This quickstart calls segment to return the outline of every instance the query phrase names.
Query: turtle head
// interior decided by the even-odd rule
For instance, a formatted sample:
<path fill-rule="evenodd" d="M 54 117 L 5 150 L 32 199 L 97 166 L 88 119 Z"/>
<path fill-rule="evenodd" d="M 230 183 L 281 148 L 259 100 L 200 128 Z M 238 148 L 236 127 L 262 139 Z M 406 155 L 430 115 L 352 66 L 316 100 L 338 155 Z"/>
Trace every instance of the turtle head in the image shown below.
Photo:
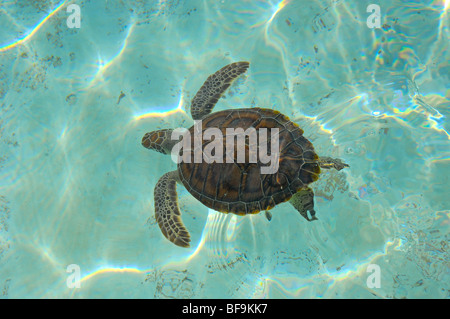
<path fill-rule="evenodd" d="M 162 129 L 160 130 L 153 131 L 145 134 L 142 139 L 142 145 L 146 148 L 154 150 L 164 154 L 171 154 L 172 149 L 177 141 L 173 141 L 171 138 L 173 130 L 171 129 Z"/>

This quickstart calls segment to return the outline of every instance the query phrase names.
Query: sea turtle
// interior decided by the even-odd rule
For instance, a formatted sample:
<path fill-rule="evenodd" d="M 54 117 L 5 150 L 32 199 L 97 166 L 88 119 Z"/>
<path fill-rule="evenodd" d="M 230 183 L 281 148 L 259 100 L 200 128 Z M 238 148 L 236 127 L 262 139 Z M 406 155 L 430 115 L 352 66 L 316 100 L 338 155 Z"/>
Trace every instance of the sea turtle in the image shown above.
<path fill-rule="evenodd" d="M 223 161 L 178 161 L 177 170 L 164 174 L 157 183 L 154 190 L 155 214 L 159 226 L 165 237 L 178 246 L 189 247 L 190 235 L 182 221 L 177 199 L 176 184 L 182 184 L 198 200 L 206 206 L 219 212 L 243 215 L 265 211 L 270 222 L 271 215 L 268 211 L 277 204 L 287 201 L 308 221 L 315 220 L 313 190 L 307 186 L 319 178 L 320 168 L 340 170 L 349 166 L 338 159 L 320 157 L 315 153 L 312 143 L 303 136 L 303 130 L 286 116 L 279 112 L 271 109 L 257 108 L 233 109 L 211 113 L 217 101 L 236 78 L 248 69 L 250 62 L 235 62 L 224 67 L 208 77 L 191 102 L 191 116 L 196 121 L 200 121 L 189 129 L 190 134 L 195 130 L 204 132 L 211 128 L 219 129 L 224 135 L 215 135 L 214 142 L 225 142 L 228 128 L 278 129 L 278 149 L 272 148 L 277 153 L 277 171 L 263 174 L 261 169 L 264 165 L 259 158 L 256 163 L 250 161 L 251 144 L 249 136 L 245 136 L 245 162 L 237 162 L 237 147 L 230 148 L 235 151 L 230 154 L 224 147 L 224 152 L 219 156 Z M 166 154 L 171 154 L 179 139 L 172 140 L 173 129 L 162 129 L 145 134 L 141 142 L 144 147 Z M 187 158 L 193 159 L 195 148 L 194 137 L 188 140 L 194 147 L 185 149 L 177 154 L 179 160 L 188 151 Z M 211 135 L 209 139 L 201 139 L 201 152 L 212 142 Z M 233 157 L 231 162 L 224 161 L 228 155 Z M 268 144 L 268 148 L 276 144 Z"/>

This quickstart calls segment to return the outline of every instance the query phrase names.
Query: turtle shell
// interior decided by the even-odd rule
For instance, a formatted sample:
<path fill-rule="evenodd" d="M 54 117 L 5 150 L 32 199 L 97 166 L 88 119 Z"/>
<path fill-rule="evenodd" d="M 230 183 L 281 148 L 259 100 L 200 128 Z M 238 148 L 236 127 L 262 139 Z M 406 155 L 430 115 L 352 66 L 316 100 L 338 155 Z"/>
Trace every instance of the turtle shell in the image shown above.
<path fill-rule="evenodd" d="M 203 119 L 201 123 L 202 135 L 195 136 L 194 131 L 200 132 L 200 123 L 189 128 L 190 135 L 183 136 L 191 143 L 191 147 L 186 147 L 178 154 L 185 159 L 178 164 L 179 176 L 186 189 L 197 199 L 209 208 L 226 213 L 234 213 L 240 215 L 257 213 L 263 210 L 268 210 L 280 203 L 289 200 L 299 189 L 317 180 L 320 172 L 317 155 L 314 150 L 312 143 L 303 136 L 303 130 L 281 113 L 270 109 L 254 108 L 247 109 L 226 110 L 213 113 Z M 259 149 L 249 137 L 245 136 L 245 145 L 240 145 L 234 137 L 228 140 L 227 129 L 236 129 L 241 128 L 245 130 L 252 127 L 259 133 L 261 128 L 267 128 L 267 154 L 272 154 L 271 129 L 278 128 L 278 166 L 276 171 L 265 175 L 260 168 L 271 165 L 266 160 L 261 162 L 261 155 L 255 161 L 251 154 Z M 214 137 L 207 138 L 206 129 L 216 128 L 221 131 L 221 135 L 216 129 Z M 245 149 L 245 161 L 238 157 L 238 151 Z M 204 154 L 211 154 L 218 157 L 212 162 Z M 231 147 L 227 147 L 227 140 L 234 141 Z M 216 146 L 216 151 L 211 151 L 214 142 Z M 258 134 L 258 143 L 261 140 Z"/>

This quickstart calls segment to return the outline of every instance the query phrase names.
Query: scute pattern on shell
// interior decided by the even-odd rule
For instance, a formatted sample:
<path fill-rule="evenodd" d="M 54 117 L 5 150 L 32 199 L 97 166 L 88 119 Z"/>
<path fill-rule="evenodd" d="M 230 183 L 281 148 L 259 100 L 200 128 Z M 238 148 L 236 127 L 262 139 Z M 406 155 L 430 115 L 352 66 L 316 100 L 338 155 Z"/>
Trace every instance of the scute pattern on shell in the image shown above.
<path fill-rule="evenodd" d="M 279 203 L 287 201 L 301 188 L 317 180 L 320 172 L 317 155 L 314 150 L 312 143 L 303 136 L 303 131 L 285 115 L 271 109 L 253 108 L 244 109 L 226 110 L 211 114 L 202 120 L 202 131 L 213 127 L 221 130 L 224 140 L 223 163 L 194 163 L 194 152 L 190 152 L 191 163 L 181 162 L 178 166 L 178 170 L 181 181 L 190 193 L 197 199 L 209 208 L 226 213 L 233 213 L 241 215 L 255 213 L 272 208 Z M 248 163 L 249 146 L 246 139 L 246 163 L 236 163 L 237 148 L 234 153 L 235 163 L 226 163 L 225 156 L 226 152 L 225 148 L 226 128 L 241 128 L 245 130 L 250 127 L 259 128 L 279 128 L 279 167 L 276 174 L 261 174 L 260 167 L 268 165 L 260 162 L 258 157 L 258 163 Z M 190 127 L 190 132 L 193 146 L 194 127 Z M 202 149 L 212 142 L 204 139 Z"/>

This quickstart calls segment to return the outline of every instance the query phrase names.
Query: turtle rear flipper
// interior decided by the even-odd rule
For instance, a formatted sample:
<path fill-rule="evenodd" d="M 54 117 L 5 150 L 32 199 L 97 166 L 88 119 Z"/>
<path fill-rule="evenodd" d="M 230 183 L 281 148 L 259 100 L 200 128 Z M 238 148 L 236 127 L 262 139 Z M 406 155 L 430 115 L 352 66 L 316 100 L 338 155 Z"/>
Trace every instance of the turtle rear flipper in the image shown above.
<path fill-rule="evenodd" d="M 154 193 L 155 207 L 155 216 L 161 230 L 165 237 L 175 244 L 182 247 L 190 247 L 190 236 L 181 219 L 181 214 L 178 205 L 178 201 L 176 187 L 177 180 L 179 179 L 177 171 L 173 171 L 163 175 L 159 180 L 155 187 Z"/>
<path fill-rule="evenodd" d="M 333 168 L 339 171 L 346 167 L 349 167 L 349 165 L 345 163 L 340 159 L 333 158 L 329 157 L 320 157 L 319 159 L 319 163 L 320 167 L 325 169 L 329 169 Z"/>
<path fill-rule="evenodd" d="M 270 211 L 266 210 L 265 212 L 265 216 L 268 221 L 270 222 L 272 219 L 272 215 Z"/>
<path fill-rule="evenodd" d="M 228 65 L 211 75 L 207 79 L 194 97 L 191 103 L 191 115 L 194 120 L 199 120 L 201 119 L 210 113 L 221 96 L 236 78 L 247 70 L 249 66 L 249 62 L 236 62 Z"/>
<path fill-rule="evenodd" d="M 295 194 L 292 197 L 289 202 L 293 205 L 306 220 L 310 221 L 317 220 L 317 217 L 315 217 L 314 202 L 314 194 L 312 188 L 306 187 L 300 190 Z M 311 217 L 309 217 L 307 213 L 309 211 Z"/>

